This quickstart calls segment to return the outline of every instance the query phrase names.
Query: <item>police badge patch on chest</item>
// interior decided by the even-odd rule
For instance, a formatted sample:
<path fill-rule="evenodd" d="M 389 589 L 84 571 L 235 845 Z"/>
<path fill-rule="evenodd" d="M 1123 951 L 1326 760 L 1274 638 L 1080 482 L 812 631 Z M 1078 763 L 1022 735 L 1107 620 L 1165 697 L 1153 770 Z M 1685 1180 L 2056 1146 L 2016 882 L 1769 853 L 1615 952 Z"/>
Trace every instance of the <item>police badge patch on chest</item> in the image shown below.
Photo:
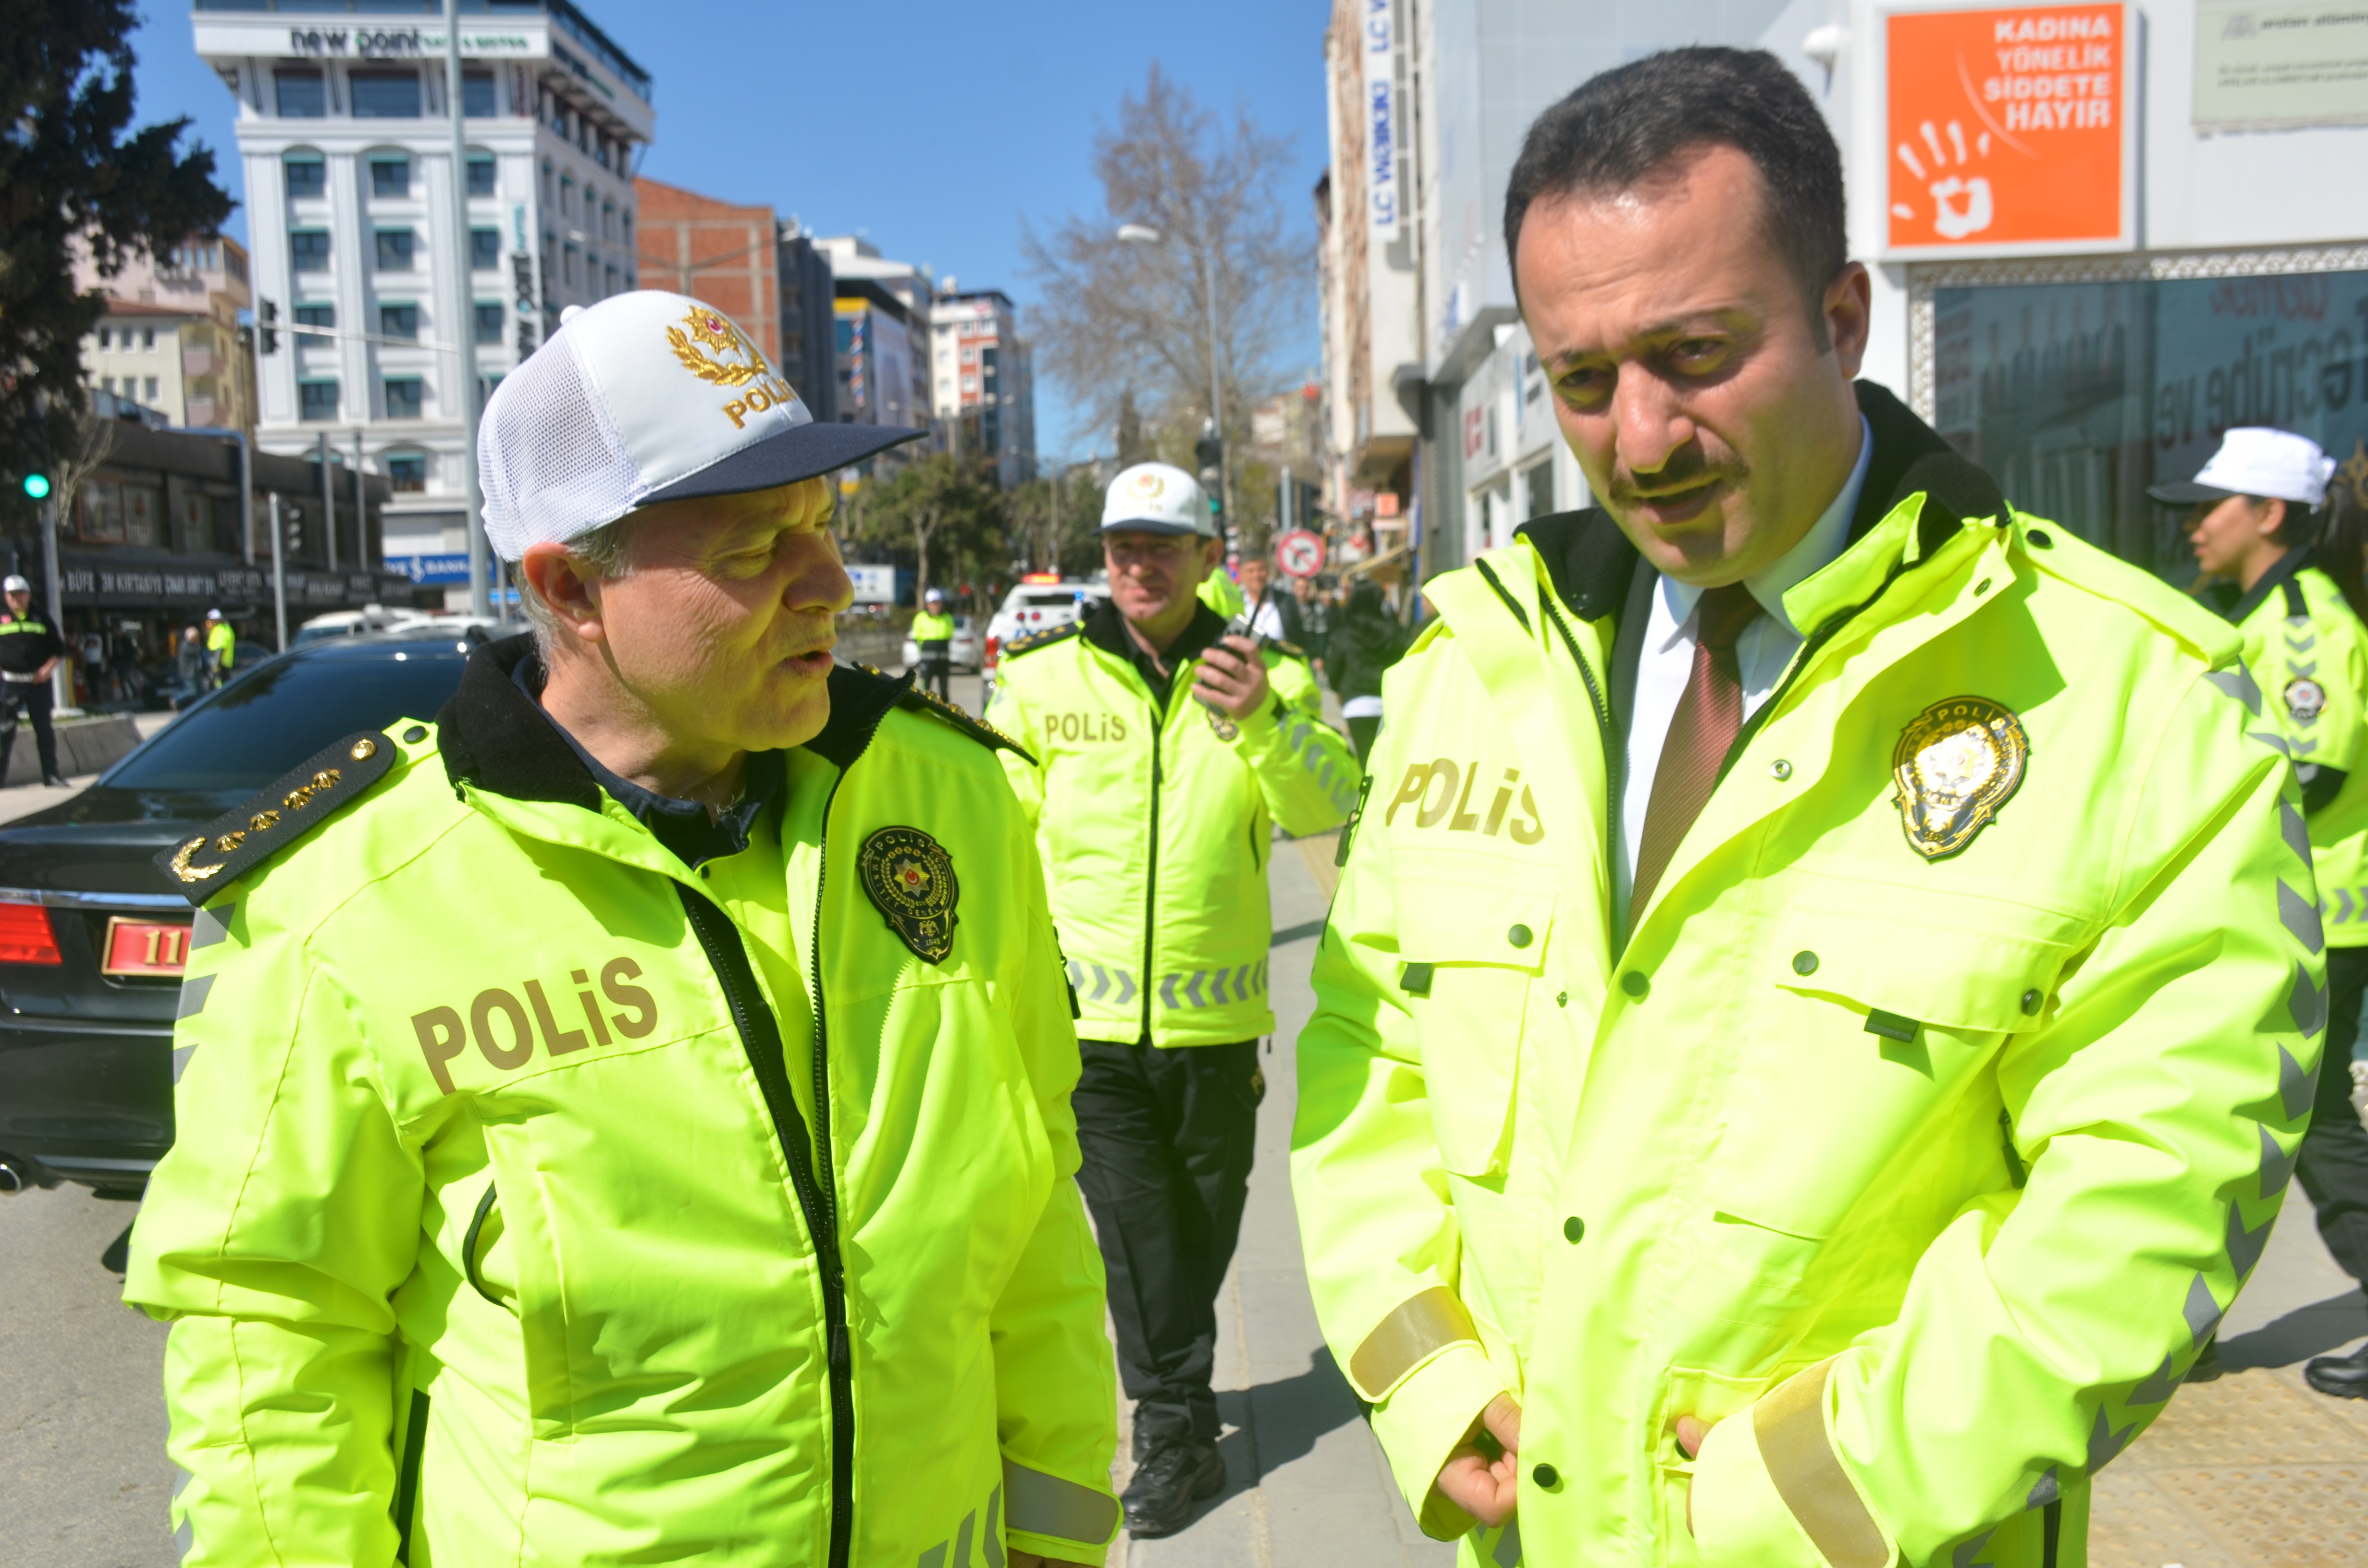
<path fill-rule="evenodd" d="M 2313 678 L 2302 676 L 2289 680 L 2281 694 L 2294 722 L 2305 726 L 2314 723 L 2324 710 L 2327 704 L 2327 697 L 2324 687 Z"/>
<path fill-rule="evenodd" d="M 1911 848 L 1930 861 L 1952 856 L 1966 847 L 2021 786 L 2030 748 L 2027 734 L 2014 712 L 1988 699 L 1967 696 L 1949 699 L 1927 709 L 1903 730 L 1894 754 L 1893 771 L 1905 836 Z"/>
<path fill-rule="evenodd" d="M 866 840 L 858 858 L 862 884 L 868 896 L 911 950 L 927 962 L 940 964 L 951 953 L 959 894 L 958 881 L 949 852 L 926 832 L 909 826 L 890 826 L 877 831 Z"/>

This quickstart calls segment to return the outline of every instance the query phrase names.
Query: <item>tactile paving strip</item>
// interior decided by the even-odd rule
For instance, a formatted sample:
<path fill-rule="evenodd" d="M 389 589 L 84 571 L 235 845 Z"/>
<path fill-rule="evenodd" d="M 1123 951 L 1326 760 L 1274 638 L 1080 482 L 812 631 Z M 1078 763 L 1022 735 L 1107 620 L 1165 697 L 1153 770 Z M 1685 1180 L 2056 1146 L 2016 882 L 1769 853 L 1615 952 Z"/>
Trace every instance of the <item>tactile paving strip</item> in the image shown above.
<path fill-rule="evenodd" d="M 2355 1568 L 2368 1562 L 2368 1428 L 2351 1419 L 2352 1411 L 2309 1391 L 2296 1374 L 2256 1369 L 2180 1392 L 2154 1426 L 2099 1478 L 2092 1515 L 2089 1560 L 2099 1568 Z"/>

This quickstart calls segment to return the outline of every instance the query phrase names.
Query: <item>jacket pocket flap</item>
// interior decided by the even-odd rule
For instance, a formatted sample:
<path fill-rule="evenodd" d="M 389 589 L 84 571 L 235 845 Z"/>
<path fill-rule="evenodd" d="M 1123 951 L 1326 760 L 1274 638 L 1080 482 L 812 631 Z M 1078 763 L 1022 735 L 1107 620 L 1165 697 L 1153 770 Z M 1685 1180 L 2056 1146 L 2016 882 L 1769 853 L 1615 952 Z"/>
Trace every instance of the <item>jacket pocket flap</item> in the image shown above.
<path fill-rule="evenodd" d="M 1396 887 L 1399 955 L 1408 964 L 1502 966 L 1533 975 L 1542 972 L 1557 897 L 1552 888 L 1401 878 Z M 1518 876 L 1517 868 L 1506 867 L 1508 876 Z"/>
<path fill-rule="evenodd" d="M 1865 1013 L 1868 1032 L 1906 1041 L 1919 1024 L 1972 1033 L 2014 1032 L 2035 1028 L 2075 948 L 2043 915 L 2029 927 L 2014 930 L 2007 908 L 1979 911 L 1992 919 L 1957 923 L 1955 905 L 1975 902 L 1954 897 L 1939 908 L 1923 900 L 1911 918 L 1891 910 L 1842 911 L 1797 907 L 1784 913 L 1786 937 L 1771 958 L 1772 983 L 1783 989 L 1835 1001 Z"/>

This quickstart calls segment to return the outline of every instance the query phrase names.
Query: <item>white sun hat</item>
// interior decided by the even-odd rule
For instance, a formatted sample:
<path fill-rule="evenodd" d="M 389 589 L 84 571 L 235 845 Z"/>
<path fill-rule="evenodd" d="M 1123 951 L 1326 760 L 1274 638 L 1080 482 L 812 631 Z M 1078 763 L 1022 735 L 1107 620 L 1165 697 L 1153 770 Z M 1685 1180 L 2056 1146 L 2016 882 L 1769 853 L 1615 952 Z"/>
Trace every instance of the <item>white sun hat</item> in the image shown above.
<path fill-rule="evenodd" d="M 1200 483 L 1184 471 L 1166 463 L 1147 462 L 1132 466 L 1119 473 L 1108 488 L 1100 528 L 1105 532 L 1121 529 L 1168 534 L 1216 535 L 1215 521 Z"/>
<path fill-rule="evenodd" d="M 870 424 L 819 424 L 751 338 L 720 311 L 684 294 L 637 290 L 567 313 L 560 328 L 495 389 L 482 420 L 478 448 L 487 539 L 503 560 L 518 561 L 530 543 L 569 541 L 654 502 L 758 491 L 830 472 L 927 432 Z"/>
<path fill-rule="evenodd" d="M 2316 509 L 2325 502 L 2328 483 L 2338 466 L 2315 441 L 2293 433 L 2271 427 L 2237 427 L 2227 430 L 2221 446 L 2192 481 L 2151 486 L 2148 493 L 2155 500 L 2171 505 L 2182 506 L 2241 495 L 2282 499 Z"/>

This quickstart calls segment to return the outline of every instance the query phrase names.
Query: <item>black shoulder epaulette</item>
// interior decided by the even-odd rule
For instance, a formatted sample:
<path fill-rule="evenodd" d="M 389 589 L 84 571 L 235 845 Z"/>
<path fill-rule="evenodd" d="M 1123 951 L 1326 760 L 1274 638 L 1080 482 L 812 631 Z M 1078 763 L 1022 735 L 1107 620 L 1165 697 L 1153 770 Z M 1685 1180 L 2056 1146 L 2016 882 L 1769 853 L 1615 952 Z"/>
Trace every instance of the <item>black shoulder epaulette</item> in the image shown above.
<path fill-rule="evenodd" d="M 1003 646 L 1002 656 L 1008 658 L 1033 652 L 1081 634 L 1083 631 L 1083 620 L 1074 620 L 1064 625 L 1018 638 Z"/>
<path fill-rule="evenodd" d="M 1306 651 L 1292 642 L 1279 638 L 1269 638 L 1268 642 L 1268 645 L 1289 656 L 1300 659 L 1304 662 L 1311 662 L 1311 657 Z"/>
<path fill-rule="evenodd" d="M 928 713 L 987 747 L 1006 749 L 1035 766 L 1036 759 L 1005 733 L 920 687 L 909 674 L 904 677 L 889 677 L 871 665 L 859 665 L 865 673 L 896 683 L 894 706 L 910 711 Z"/>
<path fill-rule="evenodd" d="M 203 831 L 154 858 L 170 885 L 196 905 L 259 863 L 285 850 L 368 790 L 388 772 L 399 755 L 396 746 L 381 733 L 364 731 L 341 740 L 286 774 L 244 803 L 209 824 Z"/>

